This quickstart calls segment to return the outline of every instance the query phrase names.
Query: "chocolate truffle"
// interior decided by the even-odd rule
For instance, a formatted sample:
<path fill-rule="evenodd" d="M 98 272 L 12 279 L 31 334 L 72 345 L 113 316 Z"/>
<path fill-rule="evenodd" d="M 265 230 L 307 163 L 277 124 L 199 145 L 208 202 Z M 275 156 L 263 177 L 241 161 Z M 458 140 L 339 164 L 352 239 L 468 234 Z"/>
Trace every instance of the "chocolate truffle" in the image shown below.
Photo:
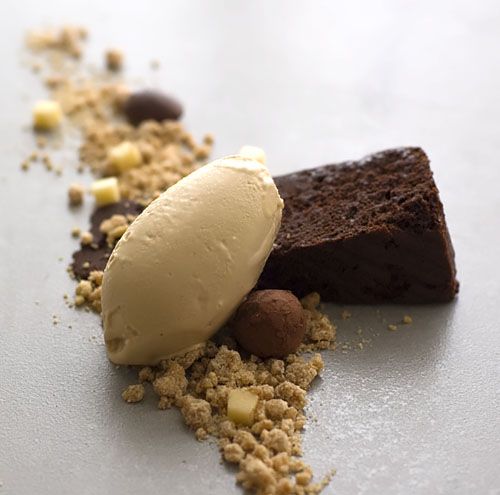
<path fill-rule="evenodd" d="M 154 120 L 160 122 L 166 120 L 178 120 L 183 112 L 182 105 L 175 99 L 159 91 L 149 90 L 145 90 L 131 94 L 126 101 L 124 105 L 124 112 L 129 122 L 133 125 L 138 125 L 142 122 L 148 120 Z"/>
<path fill-rule="evenodd" d="M 306 317 L 300 302 L 290 291 L 280 290 L 260 290 L 251 293 L 238 309 L 230 325 L 234 336 L 238 343 L 247 351 L 262 358 L 274 357 L 281 358 L 295 351 L 302 341 L 306 328 Z"/>

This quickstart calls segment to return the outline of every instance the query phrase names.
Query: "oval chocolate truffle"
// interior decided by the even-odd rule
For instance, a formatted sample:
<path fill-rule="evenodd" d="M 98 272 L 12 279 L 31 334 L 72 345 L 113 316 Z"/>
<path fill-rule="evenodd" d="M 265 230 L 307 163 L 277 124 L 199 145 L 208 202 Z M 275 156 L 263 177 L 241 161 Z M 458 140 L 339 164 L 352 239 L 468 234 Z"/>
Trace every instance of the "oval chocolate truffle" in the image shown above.
<path fill-rule="evenodd" d="M 240 306 L 230 324 L 234 336 L 238 343 L 247 351 L 262 358 L 274 357 L 281 358 L 295 351 L 302 341 L 306 330 L 306 317 L 300 302 L 290 291 L 280 290 L 260 290 L 251 293 L 246 300 Z"/>
<path fill-rule="evenodd" d="M 132 93 L 127 99 L 124 104 L 124 112 L 129 122 L 133 125 L 137 125 L 146 120 L 155 120 L 160 122 L 164 120 L 175 120 L 179 119 L 183 112 L 183 107 L 177 100 L 159 91 L 151 90 L 146 90 Z"/>

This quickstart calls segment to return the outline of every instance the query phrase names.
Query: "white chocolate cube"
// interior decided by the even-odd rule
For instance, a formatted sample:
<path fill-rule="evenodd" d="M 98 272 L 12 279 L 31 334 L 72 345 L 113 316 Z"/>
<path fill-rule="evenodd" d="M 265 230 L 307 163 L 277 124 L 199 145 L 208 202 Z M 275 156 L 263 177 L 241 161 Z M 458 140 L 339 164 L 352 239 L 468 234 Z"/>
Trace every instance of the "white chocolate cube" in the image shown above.
<path fill-rule="evenodd" d="M 265 166 L 266 160 L 266 156 L 265 152 L 261 148 L 254 146 L 249 145 L 245 145 L 240 149 L 239 154 L 247 158 L 250 158 L 261 163 Z"/>
<path fill-rule="evenodd" d="M 33 123 L 35 128 L 41 130 L 50 130 L 59 126 L 62 120 L 63 115 L 61 107 L 58 102 L 50 100 L 44 100 L 36 103 L 33 109 Z"/>
<path fill-rule="evenodd" d="M 118 202 L 120 199 L 120 193 L 118 185 L 118 181 L 116 177 L 110 177 L 96 180 L 91 186 L 91 192 L 95 198 L 97 206 L 102 206 Z"/>
<path fill-rule="evenodd" d="M 110 149 L 108 156 L 109 163 L 120 172 L 124 172 L 132 168 L 139 166 L 142 162 L 141 152 L 136 145 L 128 141 L 125 141 Z"/>
<path fill-rule="evenodd" d="M 233 389 L 229 391 L 228 400 L 228 418 L 236 424 L 240 424 L 249 426 L 253 424 L 254 420 L 254 412 L 258 402 L 258 397 L 254 394 L 248 391 L 239 389 Z"/>

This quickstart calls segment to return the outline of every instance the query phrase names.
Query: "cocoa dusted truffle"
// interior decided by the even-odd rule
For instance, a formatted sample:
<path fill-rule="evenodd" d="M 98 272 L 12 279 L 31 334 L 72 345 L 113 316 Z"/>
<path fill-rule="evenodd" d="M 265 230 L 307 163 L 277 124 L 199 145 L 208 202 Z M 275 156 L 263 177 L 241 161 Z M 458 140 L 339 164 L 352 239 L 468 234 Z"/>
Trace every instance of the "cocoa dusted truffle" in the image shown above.
<path fill-rule="evenodd" d="M 280 290 L 259 290 L 250 294 L 246 301 L 241 304 L 230 324 L 234 336 L 238 343 L 247 351 L 262 358 L 274 357 L 281 358 L 295 351 L 302 341 L 306 328 L 306 321 L 304 312 L 300 302 L 290 291 Z"/>
<path fill-rule="evenodd" d="M 124 113 L 130 123 L 135 126 L 146 120 L 154 120 L 160 122 L 167 120 L 178 120 L 181 116 L 183 112 L 183 107 L 176 99 L 159 91 L 151 90 L 145 90 L 133 93 L 129 96 L 124 105 Z"/>

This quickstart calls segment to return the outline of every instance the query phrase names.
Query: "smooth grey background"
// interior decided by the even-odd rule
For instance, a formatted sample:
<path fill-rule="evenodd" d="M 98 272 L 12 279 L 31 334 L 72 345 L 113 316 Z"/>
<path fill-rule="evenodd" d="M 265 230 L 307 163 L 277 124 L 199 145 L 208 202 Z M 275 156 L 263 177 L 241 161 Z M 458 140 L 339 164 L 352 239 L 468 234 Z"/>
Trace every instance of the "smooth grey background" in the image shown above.
<path fill-rule="evenodd" d="M 55 157 L 66 169 L 59 178 L 36 166 L 27 175 L 19 170 L 19 162 L 33 149 L 31 133 L 21 129 L 29 123 L 32 103 L 46 94 L 35 76 L 22 66 L 22 38 L 25 28 L 71 22 L 85 24 L 91 31 L 87 59 L 99 65 L 103 49 L 120 46 L 127 52 L 127 73 L 140 84 L 157 85 L 177 94 L 186 104 L 186 125 L 198 135 L 211 130 L 217 137 L 216 155 L 231 153 L 246 143 L 265 147 L 273 174 L 351 158 L 388 147 L 420 144 L 430 155 L 456 250 L 461 290 L 458 301 L 447 305 L 420 307 L 352 307 L 353 318 L 345 323 L 339 317 L 341 307 L 328 307 L 339 326 L 340 340 L 355 338 L 358 327 L 373 341 L 362 350 L 325 354 L 326 370 L 314 386 L 308 411 L 311 418 L 304 436 L 305 456 L 319 477 L 333 466 L 338 471 L 326 494 L 499 494 L 499 429 L 500 269 L 498 265 L 500 196 L 500 3 L 495 0 L 467 1 L 204 1 L 56 1 L 2 0 L 0 7 L 0 303 L 0 494 L 34 494 L 238 493 L 232 472 L 221 465 L 215 445 L 197 442 L 182 424 L 176 411 L 158 412 L 153 399 L 132 407 L 120 400 L 121 388 L 133 380 L 134 372 L 112 367 L 106 359 L 97 316 L 64 308 L 62 295 L 75 287 L 64 270 L 75 244 L 68 233 L 75 224 L 85 227 L 90 204 L 78 213 L 66 209 L 66 188 L 75 177 L 75 150 L 70 145 Z M 396 322 L 405 314 L 412 314 L 415 324 L 388 333 L 386 324 Z M 161 60 L 161 69 L 153 73 L 148 66 L 152 58 Z M 52 314 L 60 315 L 61 324 L 52 326 Z"/>

